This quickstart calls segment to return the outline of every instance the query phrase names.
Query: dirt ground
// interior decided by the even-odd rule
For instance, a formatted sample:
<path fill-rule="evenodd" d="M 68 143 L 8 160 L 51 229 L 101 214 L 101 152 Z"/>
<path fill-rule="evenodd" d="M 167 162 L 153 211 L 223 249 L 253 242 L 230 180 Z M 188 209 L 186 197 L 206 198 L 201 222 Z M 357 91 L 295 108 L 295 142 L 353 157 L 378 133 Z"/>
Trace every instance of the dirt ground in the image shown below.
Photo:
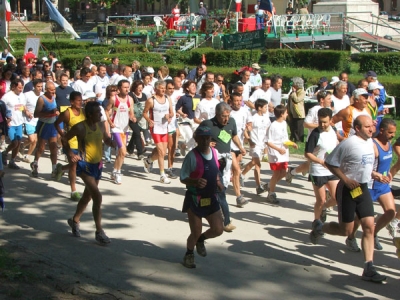
<path fill-rule="evenodd" d="M 0 260 L 2 260 L 0 264 L 0 299 L 4 300 L 25 299 L 23 300 L 44 299 L 64 299 L 85 300 L 100 299 L 104 300 L 115 299 L 144 299 L 139 296 L 127 294 L 121 291 L 112 290 L 106 287 L 102 287 L 100 283 L 94 281 L 85 275 L 76 272 L 63 265 L 57 263 L 44 258 L 22 247 L 2 242 L 0 245 Z"/>

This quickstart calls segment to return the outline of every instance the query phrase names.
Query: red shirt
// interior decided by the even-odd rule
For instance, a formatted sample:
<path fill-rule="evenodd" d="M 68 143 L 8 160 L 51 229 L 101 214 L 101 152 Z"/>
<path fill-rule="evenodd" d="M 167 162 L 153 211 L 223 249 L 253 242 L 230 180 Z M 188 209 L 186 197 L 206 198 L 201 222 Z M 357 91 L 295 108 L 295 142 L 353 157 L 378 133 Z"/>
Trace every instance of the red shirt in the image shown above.
<path fill-rule="evenodd" d="M 27 52 L 24 56 L 23 58 L 26 64 L 30 63 L 29 62 L 29 59 L 32 58 L 36 58 L 36 55 L 32 52 Z"/>

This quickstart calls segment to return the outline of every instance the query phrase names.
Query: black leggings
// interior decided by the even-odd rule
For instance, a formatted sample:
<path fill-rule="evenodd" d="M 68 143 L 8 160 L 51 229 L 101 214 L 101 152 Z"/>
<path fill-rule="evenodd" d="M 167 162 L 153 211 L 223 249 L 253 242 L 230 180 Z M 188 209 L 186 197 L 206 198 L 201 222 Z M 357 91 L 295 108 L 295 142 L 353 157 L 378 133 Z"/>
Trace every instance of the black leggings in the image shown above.
<path fill-rule="evenodd" d="M 136 121 L 136 123 L 129 121 L 129 127 L 130 127 L 132 131 L 132 135 L 127 148 L 128 153 L 133 153 L 136 145 L 137 152 L 137 155 L 141 155 L 144 151 L 141 138 L 141 129 Z"/>

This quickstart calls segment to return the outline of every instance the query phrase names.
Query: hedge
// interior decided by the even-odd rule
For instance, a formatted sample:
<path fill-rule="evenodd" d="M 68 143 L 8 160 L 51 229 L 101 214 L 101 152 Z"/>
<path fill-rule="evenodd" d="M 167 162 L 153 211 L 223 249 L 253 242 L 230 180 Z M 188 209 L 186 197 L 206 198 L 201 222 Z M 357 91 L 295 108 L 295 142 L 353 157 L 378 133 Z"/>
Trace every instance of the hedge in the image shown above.
<path fill-rule="evenodd" d="M 239 50 L 235 51 L 231 50 L 215 50 L 211 48 L 198 48 L 193 50 L 184 52 L 180 52 L 179 50 L 171 50 L 167 51 L 166 55 L 166 62 L 169 64 L 173 64 L 180 63 L 186 65 L 198 65 L 202 63 L 203 54 L 204 55 L 209 66 L 234 67 L 241 67 L 253 62 L 259 62 L 261 55 L 261 50 Z"/>
<path fill-rule="evenodd" d="M 343 51 L 315 50 L 317 49 L 307 50 L 295 50 L 295 51 L 287 49 L 269 49 L 264 53 L 267 59 L 267 63 L 274 66 L 285 67 L 298 67 L 321 70 L 338 71 L 348 70 L 350 61 L 350 53 Z"/>
<path fill-rule="evenodd" d="M 370 70 L 374 70 L 378 75 L 400 75 L 400 53 L 394 52 L 389 52 L 385 53 L 359 53 L 358 58 L 360 65 L 359 72 L 366 72 Z"/>

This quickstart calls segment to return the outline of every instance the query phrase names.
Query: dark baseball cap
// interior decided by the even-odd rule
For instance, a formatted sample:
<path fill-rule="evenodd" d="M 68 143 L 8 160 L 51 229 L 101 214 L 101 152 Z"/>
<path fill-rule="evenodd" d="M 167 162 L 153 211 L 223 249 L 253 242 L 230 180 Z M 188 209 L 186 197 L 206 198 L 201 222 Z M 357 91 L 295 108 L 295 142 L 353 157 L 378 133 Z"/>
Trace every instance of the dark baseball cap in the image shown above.
<path fill-rule="evenodd" d="M 369 71 L 365 74 L 364 75 L 365 78 L 370 77 L 377 77 L 377 76 L 376 72 L 375 72 L 371 70 Z"/>
<path fill-rule="evenodd" d="M 211 136 L 211 129 L 209 127 L 205 126 L 200 126 L 196 129 L 195 134 L 195 136 Z"/>
<path fill-rule="evenodd" d="M 328 82 L 328 81 L 327 77 L 321 77 L 319 81 L 320 84 L 324 82 Z"/>

